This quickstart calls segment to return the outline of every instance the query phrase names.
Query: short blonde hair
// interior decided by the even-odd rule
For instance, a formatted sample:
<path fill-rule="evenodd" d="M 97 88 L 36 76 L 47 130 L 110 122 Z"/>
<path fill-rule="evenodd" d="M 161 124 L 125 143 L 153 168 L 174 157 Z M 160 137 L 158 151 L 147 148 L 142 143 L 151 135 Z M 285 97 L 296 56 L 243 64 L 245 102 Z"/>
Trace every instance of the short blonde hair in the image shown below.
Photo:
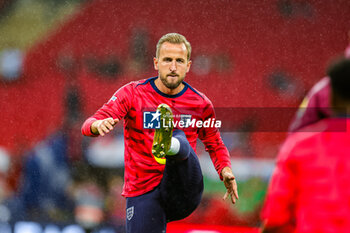
<path fill-rule="evenodd" d="M 191 55 L 191 45 L 183 35 L 176 33 L 170 33 L 163 35 L 158 42 L 156 48 L 156 55 L 157 59 L 159 57 L 160 49 L 161 45 L 165 42 L 168 42 L 174 44 L 179 44 L 184 43 L 185 46 L 187 50 L 187 59 L 189 62 Z"/>

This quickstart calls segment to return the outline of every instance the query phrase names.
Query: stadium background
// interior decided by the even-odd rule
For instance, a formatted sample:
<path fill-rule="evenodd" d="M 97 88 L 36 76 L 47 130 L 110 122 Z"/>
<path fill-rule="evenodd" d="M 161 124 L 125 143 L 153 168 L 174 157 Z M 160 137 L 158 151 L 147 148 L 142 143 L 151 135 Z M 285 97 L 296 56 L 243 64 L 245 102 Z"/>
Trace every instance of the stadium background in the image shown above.
<path fill-rule="evenodd" d="M 67 227 L 77 223 L 86 229 L 93 229 L 104 226 L 100 232 L 123 232 L 125 202 L 120 195 L 123 167 L 122 156 L 123 144 L 120 125 L 111 136 L 101 139 L 85 139 L 80 134 L 80 127 L 83 121 L 112 96 L 115 90 L 127 82 L 158 75 L 153 69 L 152 61 L 157 40 L 165 33 L 178 32 L 186 36 L 193 46 L 193 66 L 186 78 L 187 82 L 210 98 L 223 122 L 222 136 L 230 152 L 234 171 L 239 184 L 240 200 L 235 206 L 221 200 L 225 191 L 201 143 L 198 148 L 205 179 L 206 192 L 201 206 L 188 218 L 177 224 L 170 224 L 169 230 L 188 232 L 217 232 L 233 231 L 229 227 L 240 227 L 237 232 L 254 232 L 254 228 L 259 226 L 259 214 L 264 198 L 267 183 L 274 165 L 274 160 L 280 144 L 286 136 L 287 127 L 298 105 L 309 88 L 324 75 L 325 67 L 331 59 L 343 52 L 348 43 L 350 2 L 343 0 L 297 0 L 235 1 L 231 0 L 185 1 L 167 1 L 57 0 L 1 0 L 0 5 L 0 136 L 0 165 L 1 173 L 0 214 L 0 232 L 16 232 L 23 227 L 35 232 L 70 232 Z"/>

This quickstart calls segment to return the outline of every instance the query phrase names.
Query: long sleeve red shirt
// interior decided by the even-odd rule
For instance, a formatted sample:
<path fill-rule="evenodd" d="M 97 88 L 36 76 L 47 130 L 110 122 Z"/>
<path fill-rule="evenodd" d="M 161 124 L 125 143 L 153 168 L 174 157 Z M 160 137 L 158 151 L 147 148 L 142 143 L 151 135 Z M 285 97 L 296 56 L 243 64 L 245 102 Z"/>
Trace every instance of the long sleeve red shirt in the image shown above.
<path fill-rule="evenodd" d="M 128 197 L 138 196 L 150 191 L 156 187 L 160 182 L 162 178 L 165 166 L 156 162 L 151 152 L 154 133 L 155 129 L 150 126 L 157 123 L 153 118 L 155 112 L 159 104 L 164 103 L 170 106 L 173 111 L 175 128 L 181 128 L 185 133 L 190 144 L 195 151 L 197 138 L 201 139 L 210 155 L 215 168 L 220 175 L 223 168 L 231 165 L 228 151 L 221 138 L 219 131 L 217 127 L 213 127 L 215 116 L 213 105 L 207 97 L 184 82 L 185 87 L 181 92 L 175 95 L 167 95 L 161 92 L 156 86 L 154 82 L 155 78 L 132 82 L 120 88 L 107 103 L 102 106 L 96 113 L 85 121 L 82 127 L 82 133 L 87 136 L 94 136 L 91 131 L 90 127 L 94 121 L 111 117 L 115 119 L 124 119 L 124 127 L 125 149 L 124 155 L 125 167 L 124 185 L 122 195 Z M 188 120 L 190 122 L 205 121 L 209 122 L 209 127 L 201 127 L 201 125 L 193 124 L 185 127 L 181 126 L 179 122 Z"/>

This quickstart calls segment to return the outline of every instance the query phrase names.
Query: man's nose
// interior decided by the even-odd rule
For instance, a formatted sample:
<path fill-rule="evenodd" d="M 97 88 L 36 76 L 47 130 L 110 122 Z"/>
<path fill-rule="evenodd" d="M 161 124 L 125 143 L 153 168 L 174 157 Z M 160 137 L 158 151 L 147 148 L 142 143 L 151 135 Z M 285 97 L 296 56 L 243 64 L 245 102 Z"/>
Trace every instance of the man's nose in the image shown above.
<path fill-rule="evenodd" d="M 176 63 L 177 62 L 173 61 L 170 66 L 170 71 L 176 71 L 177 67 L 176 68 Z"/>

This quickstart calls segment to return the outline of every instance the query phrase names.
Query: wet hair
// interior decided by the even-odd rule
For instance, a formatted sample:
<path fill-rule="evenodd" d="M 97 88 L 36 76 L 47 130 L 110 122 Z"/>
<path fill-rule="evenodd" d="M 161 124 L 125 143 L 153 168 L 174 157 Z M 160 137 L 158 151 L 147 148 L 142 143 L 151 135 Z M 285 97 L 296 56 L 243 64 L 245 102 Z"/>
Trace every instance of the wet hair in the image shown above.
<path fill-rule="evenodd" d="M 157 59 L 159 57 L 160 49 L 161 46 L 164 42 L 168 42 L 174 44 L 179 44 L 184 43 L 185 46 L 187 50 L 187 60 L 190 60 L 191 54 L 191 45 L 183 35 L 176 33 L 170 33 L 163 35 L 158 42 L 156 48 L 156 55 Z"/>
<path fill-rule="evenodd" d="M 335 94 L 344 100 L 349 101 L 350 101 L 350 59 L 342 57 L 334 62 L 330 65 L 327 71 L 327 73 L 330 78 L 332 90 L 334 94 Z"/>

